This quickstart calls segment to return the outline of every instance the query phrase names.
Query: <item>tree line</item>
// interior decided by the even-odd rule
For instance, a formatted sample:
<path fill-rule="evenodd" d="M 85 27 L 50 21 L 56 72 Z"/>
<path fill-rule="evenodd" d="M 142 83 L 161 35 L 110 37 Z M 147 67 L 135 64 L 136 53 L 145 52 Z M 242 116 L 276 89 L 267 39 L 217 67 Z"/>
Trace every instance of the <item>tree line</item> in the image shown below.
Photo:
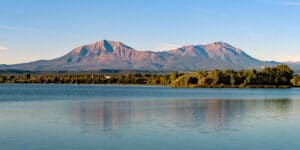
<path fill-rule="evenodd" d="M 171 83 L 170 79 L 168 74 L 164 75 L 165 74 L 144 74 L 138 73 L 134 74 L 128 73 L 129 74 L 125 74 L 103 75 L 99 74 L 83 75 L 78 74 L 76 75 L 69 74 L 65 75 L 44 75 L 36 74 L 38 75 L 25 74 L 21 76 L 20 75 L 16 76 L 14 75 L 4 76 L 0 76 L 0 83 L 36 83 L 45 84 L 49 83 L 62 84 L 149 84 L 156 85 L 158 84 L 167 85 Z"/>
<path fill-rule="evenodd" d="M 65 74 L 59 75 L 35 74 L 31 74 L 27 73 L 23 75 L 0 75 L 0 83 L 38 83 L 45 84 L 49 83 L 62 84 L 135 84 L 158 85 L 169 85 L 173 87 L 281 87 L 300 86 L 300 76 L 293 76 L 293 71 L 286 65 L 279 65 L 275 67 L 265 67 L 259 71 L 255 69 L 243 70 L 239 70 L 237 71 L 229 69 L 230 70 L 219 70 L 192 72 L 187 73 L 181 72 L 176 72 L 165 74 L 137 73 L 115 74 L 108 75 L 98 74 Z"/>
<path fill-rule="evenodd" d="M 177 87 L 288 87 L 292 86 L 291 80 L 293 79 L 293 71 L 286 65 L 281 64 L 275 67 L 265 67 L 259 71 L 255 69 L 243 70 L 235 71 L 230 69 L 228 70 L 220 70 L 204 71 L 193 73 L 183 75 L 178 78 L 172 82 L 172 86 Z"/>

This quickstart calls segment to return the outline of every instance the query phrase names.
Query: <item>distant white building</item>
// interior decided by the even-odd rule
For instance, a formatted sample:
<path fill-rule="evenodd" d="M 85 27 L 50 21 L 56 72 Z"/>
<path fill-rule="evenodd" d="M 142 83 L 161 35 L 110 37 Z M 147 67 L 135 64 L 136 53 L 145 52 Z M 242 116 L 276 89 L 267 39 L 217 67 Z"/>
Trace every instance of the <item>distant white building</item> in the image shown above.
<path fill-rule="evenodd" d="M 112 77 L 108 75 L 105 75 L 106 80 L 107 79 L 110 79 Z"/>

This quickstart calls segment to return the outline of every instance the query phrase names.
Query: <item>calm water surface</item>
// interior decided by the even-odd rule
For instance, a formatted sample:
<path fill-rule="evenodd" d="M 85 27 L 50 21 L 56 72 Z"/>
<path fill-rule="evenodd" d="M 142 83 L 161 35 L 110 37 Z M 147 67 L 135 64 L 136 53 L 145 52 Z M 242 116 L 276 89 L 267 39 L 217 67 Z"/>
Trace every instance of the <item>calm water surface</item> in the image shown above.
<path fill-rule="evenodd" d="M 300 149 L 300 89 L 293 88 L 289 89 L 174 89 L 166 87 L 142 86 L 116 86 L 70 85 L 18 85 L 0 84 L 0 150 L 17 150 L 21 149 L 40 150 L 84 150 L 91 149 L 116 150 L 120 149 L 137 150 L 151 150 L 158 149 L 167 150 L 222 149 L 226 150 L 237 149 L 276 149 Z"/>

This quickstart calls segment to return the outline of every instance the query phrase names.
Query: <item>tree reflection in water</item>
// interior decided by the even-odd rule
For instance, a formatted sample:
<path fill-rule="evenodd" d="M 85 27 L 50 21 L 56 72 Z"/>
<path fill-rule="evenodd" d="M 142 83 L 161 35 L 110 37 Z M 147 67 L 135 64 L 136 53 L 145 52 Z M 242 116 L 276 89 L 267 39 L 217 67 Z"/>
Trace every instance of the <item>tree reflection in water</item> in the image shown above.
<path fill-rule="evenodd" d="M 224 130 L 230 128 L 232 125 L 237 126 L 244 120 L 246 120 L 254 114 L 266 114 L 275 116 L 281 118 L 287 117 L 291 107 L 292 100 L 288 99 L 268 99 L 266 100 L 174 100 L 158 101 L 160 100 L 132 101 L 105 101 L 101 100 L 97 101 L 81 101 L 71 106 L 71 109 L 74 113 L 74 120 L 76 124 L 79 124 L 82 129 L 89 132 L 102 131 L 111 131 L 129 128 L 135 128 L 147 125 L 150 127 L 172 127 L 183 128 L 187 127 L 192 128 L 208 128 L 214 130 Z"/>

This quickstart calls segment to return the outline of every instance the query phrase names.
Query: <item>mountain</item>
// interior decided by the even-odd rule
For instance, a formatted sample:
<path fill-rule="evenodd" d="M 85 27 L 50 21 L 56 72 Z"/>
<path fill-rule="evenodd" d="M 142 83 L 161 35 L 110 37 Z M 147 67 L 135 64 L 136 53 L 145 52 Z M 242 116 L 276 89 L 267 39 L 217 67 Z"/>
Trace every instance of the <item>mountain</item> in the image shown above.
<path fill-rule="evenodd" d="M 278 62 L 268 61 L 262 61 L 252 57 L 241 50 L 223 42 L 217 42 L 204 45 L 190 45 L 167 51 L 160 52 L 146 51 L 138 51 L 120 42 L 114 41 L 103 40 L 95 43 L 78 47 L 74 49 L 70 52 L 63 56 L 52 60 L 41 60 L 27 63 L 11 65 L 1 65 L 0 69 L 17 69 L 37 71 L 59 71 L 63 70 L 68 71 L 98 70 L 102 69 L 119 70 L 164 70 L 168 71 L 179 70 L 185 71 L 194 70 L 229 69 L 242 69 L 255 68 L 259 69 L 265 66 L 273 66 L 279 63 Z"/>

